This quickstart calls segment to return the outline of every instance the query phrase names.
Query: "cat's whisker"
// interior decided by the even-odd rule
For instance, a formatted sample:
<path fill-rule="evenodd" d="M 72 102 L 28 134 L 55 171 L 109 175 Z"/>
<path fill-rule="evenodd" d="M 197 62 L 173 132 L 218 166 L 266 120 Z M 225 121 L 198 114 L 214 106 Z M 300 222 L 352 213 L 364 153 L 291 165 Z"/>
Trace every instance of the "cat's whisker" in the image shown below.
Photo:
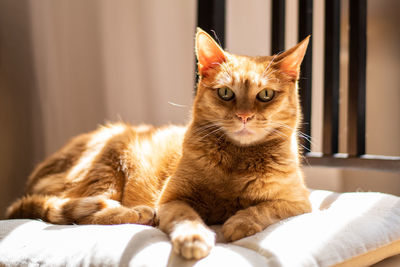
<path fill-rule="evenodd" d="M 217 140 L 217 142 L 220 142 L 222 137 L 225 137 L 226 135 L 224 131 L 223 130 L 221 135 Z"/>
<path fill-rule="evenodd" d="M 277 125 L 277 126 L 285 128 L 290 130 L 295 131 L 295 128 L 288 125 L 284 123 L 276 122 L 268 122 L 268 124 L 270 124 Z"/>
<path fill-rule="evenodd" d="M 312 167 L 307 158 L 304 154 L 305 153 L 299 153 L 298 155 L 303 161 L 304 162 L 306 163 L 304 164 L 308 166 L 306 167 Z"/>
<path fill-rule="evenodd" d="M 299 130 L 297 130 L 297 132 L 300 136 L 304 138 L 308 141 L 311 142 L 312 137 L 311 136 L 304 133 Z M 294 128 L 289 126 L 285 124 L 280 123 L 281 126 L 286 127 L 290 129 L 294 130 Z"/>
<path fill-rule="evenodd" d="M 193 133 L 197 135 L 201 135 L 206 132 L 208 132 L 214 128 L 218 128 L 218 126 L 214 125 L 208 125 L 210 126 L 205 126 L 200 128 L 197 130 L 193 131 Z"/>
<path fill-rule="evenodd" d="M 317 145 L 311 140 L 314 138 L 304 133 L 299 130 L 297 130 L 297 133 L 300 138 L 303 138 L 309 142 L 310 144 L 315 145 Z M 283 123 L 275 122 L 269 122 L 269 124 L 274 124 L 291 130 L 295 130 L 294 128 L 287 125 Z"/>
<path fill-rule="evenodd" d="M 275 81 L 276 83 L 280 83 L 281 81 L 279 79 L 275 78 L 269 78 L 268 76 L 267 81 Z M 271 74 L 275 72 L 277 71 L 272 72 Z"/>
<path fill-rule="evenodd" d="M 265 74 L 264 73 L 264 77 L 268 80 L 271 80 L 276 78 L 270 78 L 270 74 L 271 75 L 276 72 L 278 71 L 276 70 L 272 70 L 270 71 Z"/>
<path fill-rule="evenodd" d="M 292 131 L 294 131 L 294 129 L 288 126 L 280 124 L 281 123 L 268 122 L 267 125 L 268 126 L 275 128 L 283 128 L 288 129 Z M 264 124 L 263 124 L 264 126 L 266 125 Z"/>
<path fill-rule="evenodd" d="M 311 152 L 311 149 L 307 148 L 307 147 L 300 143 L 299 144 L 300 146 L 308 152 Z"/>
<path fill-rule="evenodd" d="M 215 31 L 216 30 L 211 30 L 211 31 L 214 35 L 214 36 L 218 43 L 221 48 L 222 46 L 222 45 Z"/>
<path fill-rule="evenodd" d="M 214 126 L 219 126 L 219 124 L 223 123 L 226 121 L 222 120 L 215 119 L 211 121 L 206 121 L 202 123 L 196 123 L 197 128 L 198 127 L 209 126 L 213 125 Z"/>
<path fill-rule="evenodd" d="M 278 79 L 273 77 L 274 78 L 270 78 L 269 76 L 278 71 L 276 70 L 273 71 L 269 73 L 268 72 L 268 76 L 266 76 L 266 80 L 269 81 L 276 81 L 274 82 L 279 83 L 282 82 Z"/>
<path fill-rule="evenodd" d="M 278 136 L 281 137 L 289 138 L 289 136 L 282 132 L 277 129 L 274 129 L 273 128 L 272 133 L 278 133 Z"/>
<path fill-rule="evenodd" d="M 315 145 L 313 141 L 312 140 L 312 139 L 316 139 L 315 138 L 308 135 L 300 131 L 298 131 L 299 135 L 305 139 L 310 142 L 310 143 Z"/>
<path fill-rule="evenodd" d="M 220 132 L 218 131 L 222 131 L 222 129 L 220 128 L 216 128 L 218 129 L 215 129 L 205 135 L 200 137 L 200 140 L 203 140 L 207 137 L 211 135 Z"/>
<path fill-rule="evenodd" d="M 217 123 L 223 123 L 223 121 L 218 121 L 216 120 L 212 122 L 207 122 L 199 125 L 201 126 L 196 128 L 193 132 L 194 134 L 199 136 L 202 138 L 206 137 L 201 135 L 204 133 L 209 133 L 210 130 L 213 131 L 217 132 L 217 130 L 221 130 L 221 126 L 217 125 Z M 216 129 L 213 129 L 214 128 Z"/>
<path fill-rule="evenodd" d="M 266 72 L 267 72 L 274 61 L 277 55 L 274 55 L 273 57 L 267 66 L 264 70 L 262 74 L 262 76 L 264 76 Z"/>
<path fill-rule="evenodd" d="M 168 101 L 167 103 L 173 106 L 180 107 L 187 107 L 187 105 L 183 105 L 175 103 Z"/>
<path fill-rule="evenodd" d="M 311 141 L 311 137 L 305 134 L 300 131 L 298 131 L 299 136 L 305 139 L 312 144 L 315 144 Z"/>
<path fill-rule="evenodd" d="M 264 128 L 264 132 L 265 131 L 270 134 L 277 134 L 278 137 L 287 138 L 288 138 L 288 135 L 287 135 L 281 131 L 280 131 L 276 128 Z"/>
<path fill-rule="evenodd" d="M 274 127 L 274 125 L 280 128 L 284 128 L 289 130 L 291 131 L 295 131 L 295 129 L 294 128 L 282 123 L 274 122 L 268 122 L 268 124 Z"/>
<path fill-rule="evenodd" d="M 311 138 L 311 136 L 304 133 L 299 130 L 298 129 L 298 133 L 305 137 Z"/>
<path fill-rule="evenodd" d="M 278 133 L 279 138 L 280 137 L 284 137 L 289 138 L 289 136 L 288 136 L 282 132 L 277 129 L 273 129 L 269 131 L 273 133 Z M 307 147 L 300 143 L 299 144 L 302 148 L 308 152 L 311 152 L 311 149 L 307 148 Z M 288 128 L 292 128 L 290 127 L 288 126 Z"/>
<path fill-rule="evenodd" d="M 223 78 L 226 80 L 222 80 L 222 83 L 228 83 L 232 80 L 232 76 L 233 77 L 231 68 L 228 69 L 229 66 L 228 65 L 224 63 L 215 62 L 210 64 L 215 65 L 217 65 L 221 67 L 223 71 Z"/>

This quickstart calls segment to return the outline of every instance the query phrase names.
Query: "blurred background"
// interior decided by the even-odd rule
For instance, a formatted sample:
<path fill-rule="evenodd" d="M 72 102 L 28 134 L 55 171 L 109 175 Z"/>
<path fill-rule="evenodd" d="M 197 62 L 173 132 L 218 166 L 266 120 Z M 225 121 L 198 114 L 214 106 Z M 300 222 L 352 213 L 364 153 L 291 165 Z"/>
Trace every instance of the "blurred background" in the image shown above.
<path fill-rule="evenodd" d="M 34 0 L 0 0 L 0 217 L 4 214 L 6 206 L 23 192 L 26 179 L 34 165 L 58 149 L 74 135 L 91 130 L 108 121 L 122 120 L 133 124 L 146 123 L 161 125 L 170 123 L 184 124 L 188 121 L 194 92 L 194 36 L 196 24 L 196 0 L 123 0 L 119 1 L 97 0 Z M 382 155 L 400 155 L 400 43 L 399 18 L 400 0 L 368 0 L 367 63 L 367 153 Z M 243 1 L 227 0 L 225 48 L 232 53 L 252 55 L 270 55 L 271 18 L 271 0 L 255 0 Z M 328 189 L 338 191 L 379 191 L 400 195 L 400 173 L 361 171 L 311 167 L 306 164 L 305 169 L 307 183 L 311 188 Z M 321 151 L 322 139 L 322 117 L 324 1 L 314 0 L 313 52 L 312 151 Z M 346 103 L 348 53 L 348 0 L 342 0 L 341 77 L 341 102 Z M 286 0 L 286 49 L 297 43 L 297 0 Z M 340 112 L 340 134 L 345 136 L 347 111 L 343 108 Z M 346 143 L 341 142 L 340 151 L 345 152 Z"/>

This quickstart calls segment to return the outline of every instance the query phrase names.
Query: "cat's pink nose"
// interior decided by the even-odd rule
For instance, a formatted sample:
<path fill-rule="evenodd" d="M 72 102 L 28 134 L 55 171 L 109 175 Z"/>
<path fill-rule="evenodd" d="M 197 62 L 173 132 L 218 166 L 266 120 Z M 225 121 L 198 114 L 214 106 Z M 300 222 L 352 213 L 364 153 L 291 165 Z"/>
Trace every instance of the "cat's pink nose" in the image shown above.
<path fill-rule="evenodd" d="M 246 123 L 254 117 L 254 113 L 237 113 L 236 116 L 244 123 Z"/>

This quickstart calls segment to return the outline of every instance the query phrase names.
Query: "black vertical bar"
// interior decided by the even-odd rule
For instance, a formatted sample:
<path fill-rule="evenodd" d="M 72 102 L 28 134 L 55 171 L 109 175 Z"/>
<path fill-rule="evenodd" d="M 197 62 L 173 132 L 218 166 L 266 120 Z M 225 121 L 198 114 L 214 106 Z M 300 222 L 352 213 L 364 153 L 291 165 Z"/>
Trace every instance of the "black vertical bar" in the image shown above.
<path fill-rule="evenodd" d="M 223 49 L 225 46 L 225 0 L 197 0 L 197 25 L 212 36 L 215 37 L 213 31 L 214 31 L 218 38 L 221 46 Z"/>
<path fill-rule="evenodd" d="M 279 52 L 283 51 L 285 48 L 285 0 L 272 0 L 272 33 L 271 54 L 276 54 Z"/>
<path fill-rule="evenodd" d="M 225 0 L 197 0 L 197 26 L 201 28 L 212 36 L 213 36 L 223 49 L 225 46 Z M 196 75 L 195 80 L 195 94 L 197 91 L 198 75 L 197 64 L 195 64 L 195 71 Z M 216 39 L 214 33 L 217 37 Z"/>
<path fill-rule="evenodd" d="M 350 10 L 350 29 L 349 33 L 350 47 L 349 70 L 349 81 L 348 104 L 348 109 L 349 113 L 348 118 L 348 152 L 350 156 L 359 156 L 365 154 L 365 116 L 366 86 L 366 32 L 367 22 L 366 18 L 367 6 L 366 0 L 349 0 Z"/>
<path fill-rule="evenodd" d="M 325 0 L 325 55 L 324 90 L 324 106 L 323 129 L 323 153 L 327 155 L 338 153 L 338 135 L 339 113 L 339 89 L 340 67 L 340 0 Z"/>
<path fill-rule="evenodd" d="M 300 98 L 303 114 L 303 124 L 301 130 L 305 135 L 311 136 L 311 121 L 312 79 L 312 37 L 309 42 L 308 49 L 301 66 L 301 70 L 299 82 L 299 86 Z M 313 19 L 313 0 L 299 0 L 299 28 L 298 37 L 300 41 L 312 33 Z M 303 138 L 303 144 L 306 150 L 310 150 L 310 142 Z"/>

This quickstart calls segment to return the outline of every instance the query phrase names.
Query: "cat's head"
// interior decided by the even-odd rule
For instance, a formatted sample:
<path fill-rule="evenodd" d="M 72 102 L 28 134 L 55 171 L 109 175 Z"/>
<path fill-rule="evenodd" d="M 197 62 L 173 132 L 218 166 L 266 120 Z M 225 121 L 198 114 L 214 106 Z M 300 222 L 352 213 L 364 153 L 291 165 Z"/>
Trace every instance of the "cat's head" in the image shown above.
<path fill-rule="evenodd" d="M 194 121 L 200 123 L 199 127 L 222 133 L 235 143 L 241 145 L 249 145 L 261 142 L 270 136 L 277 135 L 283 136 L 294 131 L 301 117 L 297 88 L 297 81 L 299 77 L 300 66 L 306 51 L 308 43 L 308 37 L 293 48 L 279 55 L 259 57 L 241 56 L 234 55 L 224 51 L 204 30 L 198 29 L 196 36 L 196 53 L 198 62 L 199 80 L 193 111 Z"/>

